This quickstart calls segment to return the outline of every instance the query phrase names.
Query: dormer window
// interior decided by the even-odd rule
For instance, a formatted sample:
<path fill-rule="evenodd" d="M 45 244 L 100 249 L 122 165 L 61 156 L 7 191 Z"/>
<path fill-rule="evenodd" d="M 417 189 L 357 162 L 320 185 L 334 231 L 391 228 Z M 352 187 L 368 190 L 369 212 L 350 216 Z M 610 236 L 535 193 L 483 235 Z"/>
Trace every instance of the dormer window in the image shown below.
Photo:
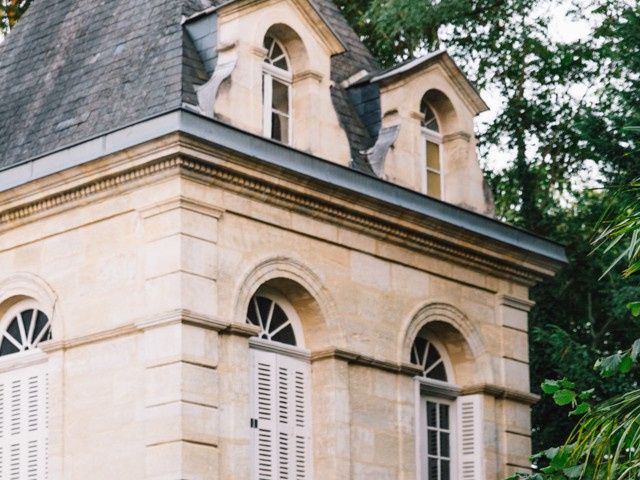
<path fill-rule="evenodd" d="M 427 102 L 423 100 L 421 107 L 421 112 L 423 116 L 422 125 L 422 130 L 425 141 L 425 165 L 423 187 L 424 192 L 429 196 L 439 199 L 443 197 L 442 151 L 442 137 L 437 117 Z"/>
<path fill-rule="evenodd" d="M 264 47 L 268 52 L 263 64 L 263 116 L 264 136 L 289 145 L 291 141 L 291 93 L 292 75 L 288 56 L 282 44 L 272 36 L 267 36 L 264 43 Z"/>

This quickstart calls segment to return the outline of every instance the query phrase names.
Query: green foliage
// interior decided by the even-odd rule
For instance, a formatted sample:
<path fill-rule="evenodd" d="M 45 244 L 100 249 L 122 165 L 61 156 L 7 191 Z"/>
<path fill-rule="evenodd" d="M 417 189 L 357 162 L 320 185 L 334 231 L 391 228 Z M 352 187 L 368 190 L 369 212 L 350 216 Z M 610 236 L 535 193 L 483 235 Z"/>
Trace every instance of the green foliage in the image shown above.
<path fill-rule="evenodd" d="M 8 33 L 10 29 L 14 27 L 19 18 L 24 14 L 32 2 L 32 0 L 0 0 L 0 40 L 2 35 Z"/>

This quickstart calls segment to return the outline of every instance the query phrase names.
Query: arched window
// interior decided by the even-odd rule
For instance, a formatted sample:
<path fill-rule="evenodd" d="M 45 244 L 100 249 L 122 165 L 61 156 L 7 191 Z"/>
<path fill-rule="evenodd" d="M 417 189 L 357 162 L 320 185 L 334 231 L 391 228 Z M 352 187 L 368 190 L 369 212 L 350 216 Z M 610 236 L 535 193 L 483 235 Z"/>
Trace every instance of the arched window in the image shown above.
<path fill-rule="evenodd" d="M 263 64 L 263 117 L 264 135 L 272 139 L 290 145 L 292 124 L 291 120 L 292 76 L 288 55 L 283 45 L 272 36 L 266 36 L 264 42 L 264 48 L 268 51 Z"/>
<path fill-rule="evenodd" d="M 285 311 L 284 308 L 290 310 L 287 305 L 283 307 L 282 303 L 279 304 L 273 296 L 267 296 L 263 294 L 257 294 L 251 300 L 248 308 L 247 317 L 247 322 L 261 328 L 258 338 L 293 346 L 297 346 L 296 336 L 292 319 Z"/>
<path fill-rule="evenodd" d="M 253 453 L 252 480 L 266 480 L 291 478 L 312 479 L 311 450 L 310 367 L 308 354 L 301 349 L 302 335 L 299 318 L 294 308 L 283 295 L 274 289 L 263 288 L 250 299 L 247 311 L 247 323 L 259 327 L 259 333 L 251 344 L 251 360 L 252 390 L 251 407 L 252 447 Z"/>
<path fill-rule="evenodd" d="M 431 106 L 429 105 L 426 97 L 421 101 L 422 127 L 423 134 L 425 141 L 425 163 L 424 190 L 427 195 L 435 198 L 442 199 L 443 195 L 442 144 L 442 137 L 438 120 Z"/>
<path fill-rule="evenodd" d="M 462 390 L 453 384 L 452 369 L 444 346 L 429 336 L 429 332 L 425 327 L 415 338 L 411 348 L 410 359 L 411 363 L 420 367 L 422 374 L 416 379 L 420 389 L 417 415 L 419 420 L 418 439 L 420 480 L 437 480 L 476 479 L 484 478 L 482 471 L 483 444 L 481 410 L 482 399 L 480 395 L 460 396 Z"/>
<path fill-rule="evenodd" d="M 412 348 L 411 357 L 411 362 L 422 367 L 424 378 L 428 378 L 437 380 L 447 382 L 448 378 L 445 365 L 441 355 L 435 346 L 427 339 L 420 337 L 416 337 Z"/>
<path fill-rule="evenodd" d="M 13 354 L 32 350 L 37 347 L 40 342 L 51 339 L 51 331 L 49 319 L 45 314 L 33 306 L 20 304 L 18 309 L 13 309 L 11 314 L 7 317 L 0 326 L 2 334 L 0 342 L 0 357 Z"/>
<path fill-rule="evenodd" d="M 51 339 L 51 329 L 49 317 L 40 310 L 34 301 L 21 301 L 11 307 L 0 319 L 0 362 L 2 369 L 0 376 L 0 477 L 22 479 L 46 479 L 48 475 L 47 469 L 48 429 L 48 373 L 46 356 L 36 348 L 42 342 Z"/>

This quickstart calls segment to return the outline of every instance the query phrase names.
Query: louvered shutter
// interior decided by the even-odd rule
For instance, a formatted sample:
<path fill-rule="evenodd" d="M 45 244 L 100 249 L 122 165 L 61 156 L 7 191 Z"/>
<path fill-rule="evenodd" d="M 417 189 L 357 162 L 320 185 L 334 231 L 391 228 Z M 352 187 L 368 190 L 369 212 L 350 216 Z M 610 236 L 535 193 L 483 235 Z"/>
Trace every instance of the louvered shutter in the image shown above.
<path fill-rule="evenodd" d="M 276 354 L 257 350 L 251 350 L 253 377 L 253 396 L 252 400 L 253 408 L 252 418 L 253 436 L 253 450 L 254 454 L 253 463 L 254 474 L 253 478 L 257 480 L 270 480 L 275 479 L 278 471 L 277 442 L 276 438 L 277 430 L 277 423 L 276 418 L 277 414 L 276 383 Z"/>
<path fill-rule="evenodd" d="M 255 480 L 310 480 L 312 475 L 310 436 L 310 391 L 309 364 L 303 361 L 269 352 L 252 349 L 253 391 L 253 412 L 252 416 L 254 463 L 253 467 Z"/>
<path fill-rule="evenodd" d="M 284 356 L 278 356 L 277 360 L 278 372 L 278 430 L 279 480 L 309 480 L 312 474 L 310 445 L 309 364 L 303 361 Z"/>
<path fill-rule="evenodd" d="M 48 433 L 48 377 L 45 364 L 0 374 L 0 478 L 4 480 L 46 480 L 48 473 L 47 465 Z"/>
<path fill-rule="evenodd" d="M 482 405 L 483 399 L 482 395 L 470 395 L 457 398 L 458 450 L 457 448 L 459 480 L 484 480 L 483 457 L 484 457 L 483 424 Z"/>

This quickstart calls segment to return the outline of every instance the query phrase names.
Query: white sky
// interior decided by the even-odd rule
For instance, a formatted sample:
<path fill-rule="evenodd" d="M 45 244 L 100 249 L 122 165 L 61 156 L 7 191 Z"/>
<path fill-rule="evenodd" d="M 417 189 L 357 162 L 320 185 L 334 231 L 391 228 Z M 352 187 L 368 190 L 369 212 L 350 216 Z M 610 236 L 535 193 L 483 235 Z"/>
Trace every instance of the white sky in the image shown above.
<path fill-rule="evenodd" d="M 552 40 L 562 42 L 573 42 L 588 37 L 591 31 L 591 27 L 587 21 L 580 21 L 570 18 L 569 12 L 573 3 L 569 0 L 551 0 L 547 7 L 551 17 L 551 21 L 549 25 L 549 33 Z M 481 94 L 483 98 L 489 106 L 490 110 L 481 114 L 476 120 L 478 126 L 482 131 L 482 127 L 492 122 L 501 108 L 502 98 L 497 92 L 489 90 L 483 90 Z M 511 159 L 509 153 L 502 150 L 498 147 L 492 147 L 489 153 L 486 166 L 493 170 L 498 171 L 504 169 L 509 163 Z M 582 95 L 583 91 L 579 87 L 575 89 L 575 95 Z M 586 0 L 578 0 L 579 4 L 587 6 Z"/>

